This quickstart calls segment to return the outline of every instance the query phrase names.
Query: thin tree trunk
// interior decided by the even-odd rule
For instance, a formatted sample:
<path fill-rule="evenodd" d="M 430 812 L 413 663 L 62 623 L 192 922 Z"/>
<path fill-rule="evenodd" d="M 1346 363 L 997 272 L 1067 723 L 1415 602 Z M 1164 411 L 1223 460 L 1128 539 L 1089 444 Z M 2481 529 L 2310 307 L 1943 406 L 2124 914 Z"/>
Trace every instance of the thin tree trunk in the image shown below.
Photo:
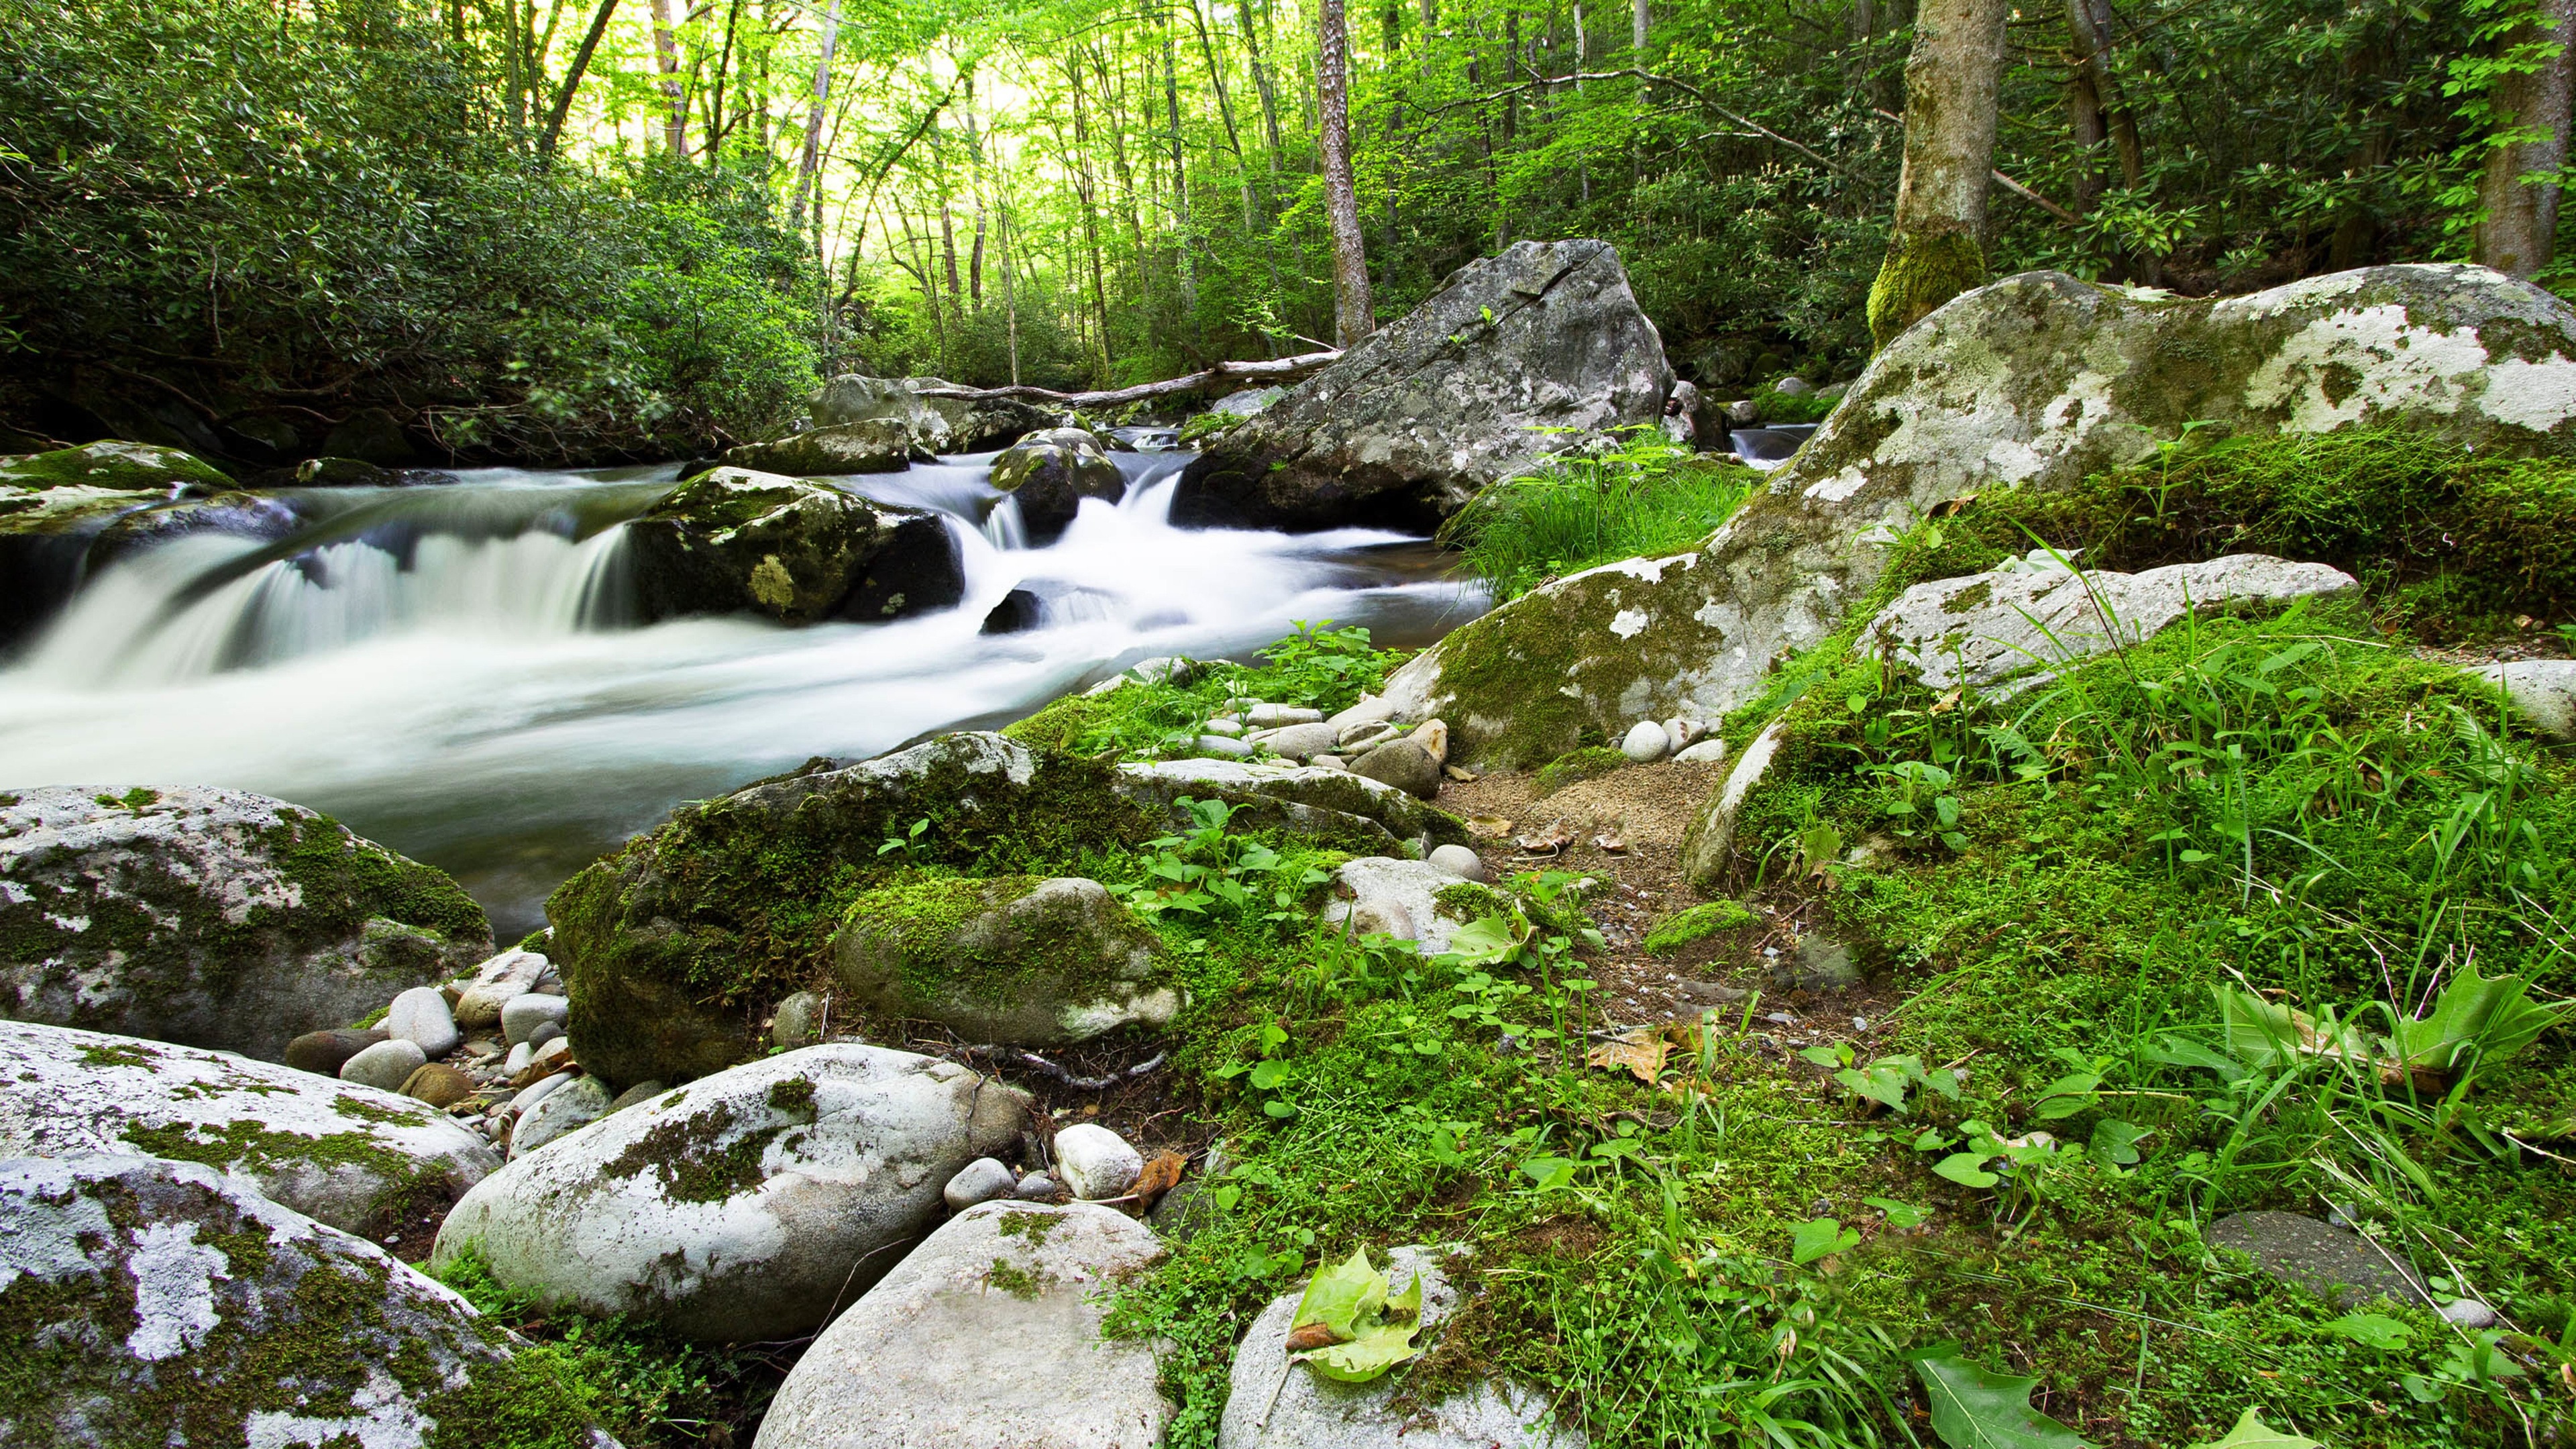
<path fill-rule="evenodd" d="M 1172 20 L 1167 10 L 1162 27 L 1162 54 L 1164 73 L 1165 119 L 1168 126 L 1172 184 L 1179 230 L 1177 253 L 1185 337 L 1194 335 L 1197 303 L 1191 199 L 1186 180 L 1182 131 L 1177 96 L 1177 47 Z"/>
<path fill-rule="evenodd" d="M 673 29 L 670 0 L 653 0 L 653 39 L 660 89 L 664 99 L 665 152 L 676 159 L 685 156 L 688 109 L 685 89 L 678 78 L 680 63 Z"/>
<path fill-rule="evenodd" d="M 1650 0 L 1632 0 L 1632 49 L 1634 65 L 1642 71 L 1649 66 L 1647 51 L 1650 22 Z M 1645 173 L 1645 128 L 1641 121 L 1632 135 L 1632 189 L 1643 186 Z"/>
<path fill-rule="evenodd" d="M 1925 0 L 1917 19 L 1908 67 L 1904 155 L 1888 252 L 1869 297 L 1868 318 L 1875 343 L 1882 348 L 1913 323 L 1983 279 L 1985 264 L 1982 242 L 1995 141 L 2008 0 Z"/>
<path fill-rule="evenodd" d="M 1343 0 L 1320 0 L 1317 64 L 1320 144 L 1330 224 L 1334 242 L 1335 331 L 1339 345 L 1347 349 L 1375 330 L 1369 280 L 1351 162 L 1348 116 L 1348 47 Z"/>
<path fill-rule="evenodd" d="M 2555 175 L 2568 159 L 2571 79 L 2576 76 L 2576 0 L 2545 0 L 2533 20 L 2502 39 L 2507 48 L 2552 41 L 2562 47 L 2558 56 L 2537 62 L 2537 69 L 2504 76 L 2495 100 L 2519 138 L 2490 151 L 2478 189 L 2482 215 L 2475 234 L 2475 260 L 2520 279 L 2529 279 L 2553 258 L 2559 191 L 2554 181 L 2532 182 L 2526 177 Z"/>
<path fill-rule="evenodd" d="M 558 89 L 540 138 L 538 149 L 540 157 L 550 158 L 556 150 L 564 124 L 578 89 L 619 0 L 600 0 L 589 26 Z"/>
<path fill-rule="evenodd" d="M 822 125 L 830 95 L 832 66 L 840 29 L 840 0 L 830 0 L 825 13 L 822 37 L 791 212 L 791 229 L 801 224 L 810 188 L 818 214 L 821 206 L 818 177 L 821 159 Z"/>
<path fill-rule="evenodd" d="M 1078 163 L 1078 191 L 1082 206 L 1082 218 L 1097 310 L 1097 347 L 1101 377 L 1105 378 L 1114 361 L 1109 338 L 1109 325 L 1095 197 L 1097 184 L 1090 168 L 1088 130 L 1084 104 L 1081 53 L 1077 51 L 1069 60 L 1075 133 L 1073 150 Z"/>
<path fill-rule="evenodd" d="M 1275 89 L 1269 69 L 1264 60 L 1251 0 L 1239 0 L 1239 19 L 1244 34 L 1252 72 L 1261 102 L 1265 126 L 1270 172 L 1275 182 L 1279 169 L 1279 154 L 1284 148 Z"/>
<path fill-rule="evenodd" d="M 2074 172 L 2072 210 L 2080 215 L 2090 212 L 2102 191 L 2101 154 L 2108 133 L 2098 81 L 2099 48 L 2088 11 L 2088 0 L 2067 0 L 2070 41 L 2070 70 L 2066 91 L 2070 133 L 2081 155 Z"/>
<path fill-rule="evenodd" d="M 731 0 L 725 25 L 725 32 L 713 85 L 709 92 L 706 145 L 703 149 L 707 164 L 711 169 L 720 164 L 722 139 L 725 131 L 724 116 L 725 87 L 731 71 L 731 64 L 737 38 L 742 0 Z"/>

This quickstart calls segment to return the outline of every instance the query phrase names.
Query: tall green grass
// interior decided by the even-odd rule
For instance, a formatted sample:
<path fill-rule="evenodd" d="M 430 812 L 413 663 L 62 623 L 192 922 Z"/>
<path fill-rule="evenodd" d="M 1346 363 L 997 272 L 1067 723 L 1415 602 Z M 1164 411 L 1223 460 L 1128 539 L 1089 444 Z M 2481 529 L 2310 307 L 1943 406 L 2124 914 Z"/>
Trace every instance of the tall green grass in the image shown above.
<path fill-rule="evenodd" d="M 1693 547 L 1726 521 L 1760 482 L 1756 470 L 1687 451 L 1651 428 L 1632 430 L 1614 447 L 1559 456 L 1538 472 L 1491 487 L 1442 527 L 1441 541 L 1461 551 L 1465 568 L 1486 583 L 1497 603 L 1522 595 L 1557 577 L 1625 558 L 1675 553 Z"/>

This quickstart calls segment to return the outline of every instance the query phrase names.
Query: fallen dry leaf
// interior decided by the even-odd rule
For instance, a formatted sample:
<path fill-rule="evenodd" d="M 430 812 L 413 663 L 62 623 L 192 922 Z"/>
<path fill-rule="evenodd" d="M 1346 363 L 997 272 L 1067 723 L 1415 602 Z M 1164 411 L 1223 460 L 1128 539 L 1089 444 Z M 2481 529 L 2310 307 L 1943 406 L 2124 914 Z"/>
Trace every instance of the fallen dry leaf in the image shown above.
<path fill-rule="evenodd" d="M 1329 1325 L 1321 1322 L 1301 1326 L 1293 1330 L 1286 1341 L 1286 1350 L 1291 1353 L 1311 1351 L 1329 1346 L 1338 1341 Z"/>
<path fill-rule="evenodd" d="M 1638 1027 L 1622 1033 L 1612 1040 L 1596 1046 L 1586 1055 L 1587 1066 L 1628 1071 L 1649 1086 L 1657 1081 L 1664 1059 L 1673 1045 L 1662 1027 Z"/>
<path fill-rule="evenodd" d="M 1605 832 L 1595 837 L 1593 844 L 1605 853 L 1616 854 L 1624 853 L 1628 848 L 1624 839 L 1614 832 Z"/>
<path fill-rule="evenodd" d="M 1509 835 L 1514 822 L 1506 818 L 1492 815 L 1475 815 L 1467 818 L 1465 823 L 1469 834 L 1481 838 L 1500 839 Z"/>
<path fill-rule="evenodd" d="M 1575 834 L 1561 819 L 1553 822 L 1542 830 L 1517 837 L 1513 842 L 1523 851 L 1535 854 L 1552 854 L 1560 852 L 1573 842 Z"/>
<path fill-rule="evenodd" d="M 1181 1181 L 1186 1167 L 1186 1158 L 1177 1151 L 1163 1150 L 1157 1152 L 1146 1161 L 1132 1192 L 1143 1203 L 1149 1205 Z"/>

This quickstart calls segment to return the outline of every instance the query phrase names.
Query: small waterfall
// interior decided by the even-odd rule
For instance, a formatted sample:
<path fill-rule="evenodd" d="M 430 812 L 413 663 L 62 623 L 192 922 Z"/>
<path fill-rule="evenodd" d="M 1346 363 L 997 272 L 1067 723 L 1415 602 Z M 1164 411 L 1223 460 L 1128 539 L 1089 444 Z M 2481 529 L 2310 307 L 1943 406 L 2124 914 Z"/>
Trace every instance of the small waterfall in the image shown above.
<path fill-rule="evenodd" d="M 1016 495 L 1005 495 L 997 501 L 986 515 L 981 528 L 982 535 L 998 550 L 1010 551 L 1025 550 L 1029 543 L 1020 501 Z"/>

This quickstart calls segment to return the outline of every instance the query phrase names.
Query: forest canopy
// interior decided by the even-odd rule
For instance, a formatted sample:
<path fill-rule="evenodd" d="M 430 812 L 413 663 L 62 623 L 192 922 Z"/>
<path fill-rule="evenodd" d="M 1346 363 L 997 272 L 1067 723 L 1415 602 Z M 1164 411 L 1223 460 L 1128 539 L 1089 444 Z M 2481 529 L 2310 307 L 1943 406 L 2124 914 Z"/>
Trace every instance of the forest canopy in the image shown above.
<path fill-rule="evenodd" d="M 34 437 L 145 436 L 252 463 L 402 444 L 428 455 L 556 460 L 696 454 L 788 423 L 818 375 L 847 370 L 1061 387 L 1131 383 L 1334 340 L 1334 287 L 1319 132 L 1317 0 L 960 7 L 943 0 L 82 0 L 0 0 L 0 417 Z M 1748 388 L 1790 369 L 1847 374 L 1871 347 L 1865 313 L 1898 179 L 1913 0 L 1387 0 L 1348 12 L 1350 153 L 1374 314 L 1399 316 L 1462 264 L 1522 237 L 1598 236 L 1615 243 L 1681 374 L 1712 388 Z M 1985 262 L 1993 274 L 2040 266 L 2205 295 L 2371 262 L 2467 258 L 2486 154 L 2515 133 L 2494 94 L 2548 57 L 2516 39 L 2521 0 L 2071 0 L 2014 12 L 2007 26 Z"/>

